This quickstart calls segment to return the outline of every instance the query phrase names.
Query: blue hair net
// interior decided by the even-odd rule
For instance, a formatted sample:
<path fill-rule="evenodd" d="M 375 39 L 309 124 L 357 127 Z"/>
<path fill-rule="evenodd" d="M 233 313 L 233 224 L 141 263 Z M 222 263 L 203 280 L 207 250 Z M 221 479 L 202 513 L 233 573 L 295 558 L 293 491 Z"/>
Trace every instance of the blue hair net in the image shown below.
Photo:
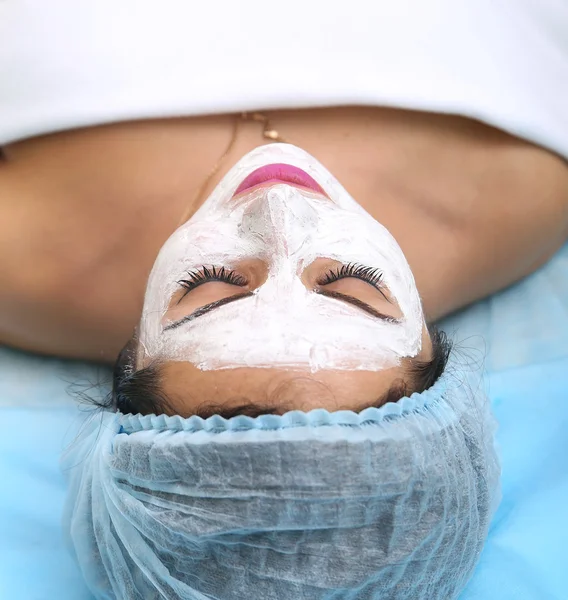
<path fill-rule="evenodd" d="M 458 378 L 450 367 L 430 390 L 378 408 L 330 413 L 324 409 L 256 417 L 239 416 L 226 420 L 216 415 L 208 419 L 110 413 L 89 422 L 63 461 L 71 480 L 64 521 L 68 539 L 90 589 L 97 599 L 182 599 L 345 600 L 349 599 L 450 600 L 457 597 L 472 573 L 484 543 L 492 515 L 499 500 L 499 466 L 493 443 L 495 426 L 485 394 L 462 372 Z"/>

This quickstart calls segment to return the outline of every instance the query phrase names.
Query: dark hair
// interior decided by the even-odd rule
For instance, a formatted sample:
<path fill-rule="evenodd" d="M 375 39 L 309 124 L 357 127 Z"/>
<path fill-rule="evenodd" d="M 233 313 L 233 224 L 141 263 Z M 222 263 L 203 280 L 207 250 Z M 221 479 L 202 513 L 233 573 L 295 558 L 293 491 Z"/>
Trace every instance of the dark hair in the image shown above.
<path fill-rule="evenodd" d="M 121 352 L 114 366 L 112 392 L 103 404 L 104 408 L 124 413 L 159 414 L 166 412 L 172 413 L 168 400 L 162 388 L 160 362 L 155 362 L 139 370 L 134 369 L 137 342 L 134 336 Z M 382 395 L 374 405 L 380 406 L 388 402 L 395 402 L 415 392 L 419 393 L 431 388 L 445 370 L 452 347 L 445 333 L 432 326 L 430 332 L 432 343 L 432 359 L 427 361 L 411 360 L 407 371 L 408 377 L 395 380 L 387 392 Z M 193 413 L 204 418 L 216 414 L 228 419 L 237 414 L 246 414 L 250 416 L 257 416 L 271 412 L 250 403 L 246 412 L 216 407 L 217 411 L 212 411 L 210 406 L 201 410 L 197 410 Z"/>

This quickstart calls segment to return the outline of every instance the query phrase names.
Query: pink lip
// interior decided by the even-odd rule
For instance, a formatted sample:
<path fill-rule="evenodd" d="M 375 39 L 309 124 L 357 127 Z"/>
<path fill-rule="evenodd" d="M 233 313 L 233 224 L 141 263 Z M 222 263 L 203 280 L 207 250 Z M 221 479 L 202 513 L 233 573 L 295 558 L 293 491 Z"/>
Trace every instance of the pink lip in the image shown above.
<path fill-rule="evenodd" d="M 271 182 L 278 183 L 286 183 L 307 188 L 326 196 L 325 192 L 313 178 L 300 168 L 291 165 L 278 163 L 274 164 L 266 165 L 257 169 L 251 173 L 244 179 L 235 192 L 236 195 L 258 185 Z"/>

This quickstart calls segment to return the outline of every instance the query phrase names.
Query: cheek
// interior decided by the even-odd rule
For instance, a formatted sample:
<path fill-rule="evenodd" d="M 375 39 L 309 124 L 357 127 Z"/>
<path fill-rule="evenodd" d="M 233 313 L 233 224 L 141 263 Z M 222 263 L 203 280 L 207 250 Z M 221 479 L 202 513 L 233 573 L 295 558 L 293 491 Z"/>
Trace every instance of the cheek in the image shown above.
<path fill-rule="evenodd" d="M 168 264 L 204 261 L 208 262 L 212 257 L 232 256 L 236 255 L 241 256 L 251 250 L 251 240 L 242 235 L 240 229 L 241 213 L 228 213 L 214 213 L 206 217 L 195 220 L 191 220 L 176 231 L 167 241 L 160 252 L 157 262 L 162 267 Z"/>

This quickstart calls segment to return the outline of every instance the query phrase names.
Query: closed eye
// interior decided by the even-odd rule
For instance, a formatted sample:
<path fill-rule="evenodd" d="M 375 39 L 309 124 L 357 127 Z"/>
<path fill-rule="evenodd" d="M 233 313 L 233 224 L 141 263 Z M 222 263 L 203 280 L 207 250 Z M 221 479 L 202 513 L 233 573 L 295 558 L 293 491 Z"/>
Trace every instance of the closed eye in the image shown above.
<path fill-rule="evenodd" d="M 217 267 L 213 266 L 209 268 L 204 266 L 199 270 L 188 272 L 187 278 L 177 282 L 181 287 L 185 289 L 185 293 L 180 297 L 176 304 L 177 304 L 191 291 L 204 284 L 212 282 L 220 282 L 241 287 L 247 286 L 248 282 L 247 278 L 237 272 L 221 267 Z"/>
<path fill-rule="evenodd" d="M 164 326 L 164 331 L 174 329 L 189 321 L 193 320 L 217 308 L 245 297 L 249 297 L 253 293 L 250 289 L 250 281 L 248 276 L 239 272 L 220 266 L 204 266 L 198 269 L 188 271 L 185 277 L 176 282 L 180 287 L 171 298 L 167 314 L 168 323 Z"/>
<path fill-rule="evenodd" d="M 375 308 L 376 301 L 371 288 L 379 292 L 386 301 L 393 304 L 384 290 L 388 291 L 382 280 L 383 275 L 381 269 L 350 263 L 329 270 L 317 279 L 316 284 L 320 287 L 313 290 L 318 294 L 353 305 L 374 317 L 390 323 L 400 323 L 399 319 L 391 315 L 386 314 Z M 191 304 L 201 303 L 192 312 L 170 323 L 164 327 L 164 331 L 172 330 L 182 325 L 229 303 L 251 296 L 254 292 L 250 290 L 248 277 L 224 267 L 207 267 L 203 266 L 200 270 L 190 271 L 185 278 L 176 282 L 181 286 L 183 293 L 175 303 L 176 306 L 192 291 L 206 284 L 217 282 L 225 285 L 249 288 L 246 292 L 238 293 L 231 292 L 230 288 L 225 291 L 214 287 L 198 292 L 196 297 L 191 299 Z M 332 284 L 346 279 L 344 290 L 338 291 Z M 370 287 L 361 286 L 357 287 L 356 280 L 364 282 Z M 364 301 L 368 295 L 370 303 Z M 329 285 L 332 289 L 322 289 Z"/>
<path fill-rule="evenodd" d="M 331 269 L 318 279 L 316 283 L 322 287 L 343 279 L 358 279 L 364 281 L 378 290 L 389 303 L 391 301 L 384 292 L 384 286 L 382 282 L 383 277 L 383 273 L 380 269 L 357 264 L 355 263 L 351 263 L 335 268 Z"/>

